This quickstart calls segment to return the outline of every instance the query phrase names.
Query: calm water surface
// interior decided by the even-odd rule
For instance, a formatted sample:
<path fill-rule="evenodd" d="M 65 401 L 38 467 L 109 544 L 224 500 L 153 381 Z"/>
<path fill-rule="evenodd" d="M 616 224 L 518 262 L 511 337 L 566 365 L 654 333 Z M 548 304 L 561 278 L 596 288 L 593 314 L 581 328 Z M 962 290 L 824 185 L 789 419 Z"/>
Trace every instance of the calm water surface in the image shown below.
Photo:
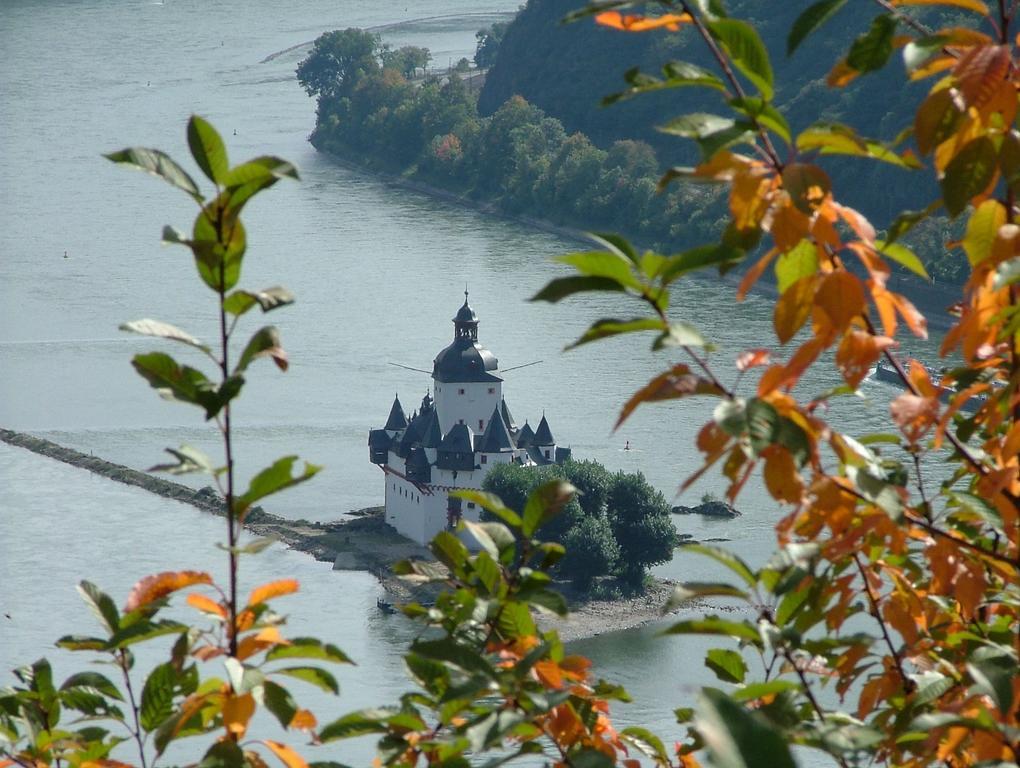
<path fill-rule="evenodd" d="M 607 343 L 561 354 L 593 318 L 628 313 L 617 298 L 590 298 L 560 307 L 530 304 L 526 299 L 561 270 L 549 260 L 577 244 L 409 192 L 333 164 L 307 144 L 315 109 L 292 76 L 303 51 L 287 49 L 343 26 L 378 26 L 393 44 L 428 45 L 440 64 L 472 54 L 475 31 L 515 9 L 518 0 L 312 1 L 292 5 L 252 0 L 135 2 L 6 0 L 0 34 L 6 65 L 0 83 L 0 120 L 5 170 L 0 179 L 0 426 L 30 432 L 141 469 L 158 461 L 163 448 L 185 442 L 215 449 L 215 437 L 190 409 L 158 400 L 129 367 L 130 355 L 155 347 L 150 341 L 117 334 L 118 323 L 147 316 L 175 323 L 200 336 L 212 332 L 211 299 L 195 277 L 187 252 L 159 246 L 162 225 L 189 226 L 194 213 L 183 196 L 156 180 L 103 162 L 99 154 L 133 144 L 160 147 L 183 160 L 185 119 L 192 111 L 208 117 L 226 136 L 233 161 L 272 152 L 298 164 L 303 182 L 280 184 L 249 207 L 249 254 L 241 285 L 255 289 L 283 282 L 297 294 L 298 304 L 275 315 L 293 364 L 285 376 L 265 365 L 253 372 L 237 412 L 240 464 L 250 473 L 283 453 L 296 453 L 327 468 L 317 479 L 268 505 L 276 514 L 326 521 L 381 501 L 381 475 L 367 460 L 366 430 L 383 423 L 395 390 L 410 409 L 425 392 L 431 379 L 389 363 L 426 368 L 452 335 L 450 322 L 466 283 L 481 320 L 480 336 L 507 367 L 539 360 L 543 363 L 508 374 L 504 392 L 518 422 L 547 415 L 558 442 L 613 469 L 640 470 L 671 499 L 682 478 L 698 466 L 692 438 L 708 416 L 706 404 L 691 402 L 641 410 L 616 434 L 611 426 L 625 398 L 673 360 L 632 343 Z M 0 669 L 30 661 L 62 632 L 87 630 L 91 619 L 72 589 L 85 576 L 122 596 L 140 575 L 171 567 L 217 568 L 220 524 L 190 509 L 8 447 L 0 446 L 0 606 Z M 341 711 L 393 701 L 404 686 L 399 652 L 416 630 L 402 620 L 382 618 L 373 609 L 379 586 L 366 574 L 336 573 L 302 555 L 275 549 L 251 565 L 249 582 L 296 573 L 304 590 L 290 605 L 299 628 L 335 640 L 363 665 L 344 674 Z M 670 711 L 707 679 L 699 643 L 655 638 L 655 627 L 579 642 L 596 661 L 601 675 L 627 684 L 640 703 L 619 710 L 620 722 L 647 724 L 677 737 Z M 761 298 L 735 305 L 730 287 L 696 282 L 679 287 L 673 303 L 727 354 L 769 338 L 770 316 Z M 777 507 L 754 482 L 740 502 L 745 514 L 737 523 L 680 519 L 681 529 L 700 537 L 723 537 L 747 558 L 760 563 L 771 550 Z M 866 399 L 839 406 L 834 415 L 850 432 L 868 430 L 883 415 L 888 392 L 876 385 Z M 659 569 L 661 576 L 710 578 L 704 564 L 687 557 Z M 713 477 L 686 494 L 684 504 L 722 488 Z M 361 745 L 343 759 L 368 759 L 369 745 Z M 809 379 L 804 389 L 818 392 L 830 382 Z M 67 655 L 47 653 L 69 670 Z"/>

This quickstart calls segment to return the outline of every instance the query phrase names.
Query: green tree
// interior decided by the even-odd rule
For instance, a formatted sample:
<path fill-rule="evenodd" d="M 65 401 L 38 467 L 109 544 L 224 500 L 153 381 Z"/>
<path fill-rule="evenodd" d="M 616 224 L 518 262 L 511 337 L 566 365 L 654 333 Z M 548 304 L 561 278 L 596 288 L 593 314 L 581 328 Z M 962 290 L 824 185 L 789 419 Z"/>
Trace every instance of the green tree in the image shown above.
<path fill-rule="evenodd" d="M 496 22 L 489 27 L 478 31 L 476 35 L 477 45 L 474 60 L 478 68 L 487 69 L 495 63 L 501 42 L 509 25 L 509 22 Z"/>
<path fill-rule="evenodd" d="M 398 70 L 405 78 L 414 78 L 417 74 L 417 70 L 421 68 L 423 76 L 432 57 L 430 51 L 427 47 L 411 46 L 404 46 L 398 49 L 394 50 L 384 46 L 379 55 L 383 67 Z"/>
<path fill-rule="evenodd" d="M 361 76 L 379 70 L 378 58 L 380 42 L 379 35 L 356 28 L 325 32 L 314 42 L 311 52 L 297 67 L 297 79 L 308 94 L 329 100 L 348 94 Z"/>
<path fill-rule="evenodd" d="M 604 514 L 586 515 L 570 528 L 563 540 L 566 554 L 560 564 L 559 571 L 566 578 L 572 579 L 578 590 L 588 591 L 596 578 L 611 573 L 621 555 L 621 547 L 615 538 L 608 520 Z"/>
<path fill-rule="evenodd" d="M 563 464 L 564 473 L 568 481 L 578 489 L 578 500 L 582 510 L 586 516 L 597 516 L 605 513 L 607 506 L 610 488 L 615 478 L 599 461 L 587 460 L 569 460 Z"/>
<path fill-rule="evenodd" d="M 671 559 L 676 541 L 676 534 L 671 521 L 670 508 L 664 496 L 649 484 L 642 473 L 620 473 L 613 475 L 607 498 L 608 518 L 613 535 L 620 546 L 618 570 L 622 578 L 632 585 L 640 585 L 647 572 L 648 567 L 667 562 Z"/>

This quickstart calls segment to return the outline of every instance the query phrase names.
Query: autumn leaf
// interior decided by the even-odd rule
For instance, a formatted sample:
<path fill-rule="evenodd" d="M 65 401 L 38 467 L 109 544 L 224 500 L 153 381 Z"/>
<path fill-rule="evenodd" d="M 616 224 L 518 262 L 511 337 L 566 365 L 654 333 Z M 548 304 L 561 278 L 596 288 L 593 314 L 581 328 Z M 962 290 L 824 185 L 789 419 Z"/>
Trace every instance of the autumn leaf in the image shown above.
<path fill-rule="evenodd" d="M 192 593 L 187 596 L 186 600 L 188 604 L 202 612 L 212 614 L 224 619 L 227 617 L 227 612 L 223 605 L 206 596 L 196 593 Z"/>
<path fill-rule="evenodd" d="M 146 577 L 135 584 L 130 593 L 125 606 L 125 612 L 131 612 L 183 588 L 197 584 L 211 584 L 212 580 L 207 572 L 187 571 L 172 572 L 168 571 Z"/>
<path fill-rule="evenodd" d="M 254 606 L 274 598 L 294 593 L 298 591 L 299 587 L 299 582 L 295 579 L 283 579 L 264 584 L 254 589 L 250 595 L 247 604 L 249 606 Z"/>
<path fill-rule="evenodd" d="M 805 488 L 792 455 L 783 445 L 770 445 L 761 454 L 765 461 L 764 474 L 765 483 L 769 492 L 775 499 L 792 503 L 799 503 Z"/>
<path fill-rule="evenodd" d="M 308 768 L 307 762 L 292 748 L 282 743 L 263 739 L 262 743 L 269 748 L 284 765 L 288 768 Z"/>
<path fill-rule="evenodd" d="M 691 372 L 688 366 L 679 364 L 653 379 L 644 387 L 633 395 L 623 407 L 614 429 L 619 428 L 638 406 L 646 402 L 653 402 L 699 395 L 719 395 L 723 392 L 716 384 Z"/>
<path fill-rule="evenodd" d="M 228 695 L 223 705 L 222 714 L 224 726 L 235 740 L 242 738 L 247 730 L 248 724 L 256 709 L 253 696 L 248 692 L 239 696 L 235 695 Z"/>
<path fill-rule="evenodd" d="M 634 14 L 625 15 L 617 11 L 606 11 L 595 16 L 595 22 L 600 25 L 624 31 L 635 32 L 641 32 L 654 29 L 665 28 L 670 31 L 677 31 L 681 25 L 692 23 L 692 19 L 689 14 L 666 14 L 652 17 Z"/>
<path fill-rule="evenodd" d="M 770 361 L 770 354 L 769 350 L 761 348 L 742 351 L 737 357 L 735 362 L 736 368 L 740 371 L 744 371 L 756 367 L 769 365 Z"/>
<path fill-rule="evenodd" d="M 876 336 L 858 329 L 851 329 L 844 336 L 837 350 L 835 361 L 846 383 L 856 389 L 868 374 L 875 363 L 886 349 L 897 344 L 893 339 L 887 336 Z"/>

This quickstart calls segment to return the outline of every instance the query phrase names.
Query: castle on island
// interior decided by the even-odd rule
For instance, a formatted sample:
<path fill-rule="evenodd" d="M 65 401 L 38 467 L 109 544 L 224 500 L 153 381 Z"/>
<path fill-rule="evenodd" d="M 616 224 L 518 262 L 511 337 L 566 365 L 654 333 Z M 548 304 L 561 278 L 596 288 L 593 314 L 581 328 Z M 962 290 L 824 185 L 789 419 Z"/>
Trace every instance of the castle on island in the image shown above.
<path fill-rule="evenodd" d="M 454 318 L 454 341 L 435 356 L 432 374 L 434 397 L 427 392 L 418 409 L 409 417 L 396 396 L 384 428 L 370 430 L 368 440 L 370 461 L 381 468 L 385 477 L 385 520 L 402 535 L 424 545 L 440 531 L 453 528 L 461 518 L 478 522 L 480 510 L 474 503 L 451 497 L 450 493 L 460 489 L 480 489 L 488 472 L 496 465 L 514 463 L 528 467 L 562 463 L 570 457 L 570 450 L 558 447 L 544 413 L 535 430 L 526 422 L 518 427 L 504 398 L 497 357 L 478 343 L 478 317 L 469 304 L 465 290 L 465 301 Z"/>

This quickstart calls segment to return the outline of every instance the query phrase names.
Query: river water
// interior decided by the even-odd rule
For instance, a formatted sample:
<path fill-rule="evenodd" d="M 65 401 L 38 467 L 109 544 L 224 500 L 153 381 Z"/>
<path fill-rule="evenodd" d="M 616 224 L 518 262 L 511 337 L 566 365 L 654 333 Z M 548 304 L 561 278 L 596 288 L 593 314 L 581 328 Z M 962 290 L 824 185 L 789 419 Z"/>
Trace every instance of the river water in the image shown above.
<path fill-rule="evenodd" d="M 442 65 L 473 53 L 475 31 L 514 10 L 518 0 L 327 0 L 286 4 L 257 0 L 76 1 L 5 0 L 0 35 L 5 60 L 0 99 L 5 172 L 0 179 L 0 423 L 142 469 L 158 461 L 163 448 L 185 442 L 215 449 L 215 435 L 186 407 L 159 401 L 129 367 L 130 355 L 159 346 L 115 330 L 122 321 L 152 316 L 201 335 L 212 333 L 211 295 L 202 289 L 186 252 L 159 246 L 162 225 L 189 228 L 193 213 L 186 198 L 161 182 L 107 163 L 99 155 L 131 144 L 159 147 L 184 161 L 186 115 L 202 113 L 225 134 L 233 163 L 266 152 L 292 160 L 301 169 L 301 183 L 281 183 L 248 208 L 249 252 L 241 285 L 255 289 L 283 283 L 297 293 L 297 305 L 274 314 L 293 364 L 285 376 L 265 364 L 254 370 L 236 414 L 240 465 L 249 474 L 281 454 L 296 453 L 327 468 L 316 480 L 266 505 L 279 515 L 325 521 L 382 501 L 382 477 L 367 460 L 366 431 L 383 423 L 396 390 L 409 410 L 426 391 L 430 378 L 390 363 L 428 369 L 435 353 L 447 344 L 466 283 L 481 321 L 480 337 L 505 367 L 543 361 L 505 376 L 507 401 L 518 422 L 547 415 L 558 442 L 613 469 L 640 470 L 671 499 L 682 478 L 699 466 L 692 439 L 709 414 L 703 402 L 647 407 L 614 434 L 614 418 L 626 397 L 674 359 L 632 342 L 613 342 L 561 353 L 592 319 L 628 312 L 618 297 L 585 299 L 555 308 L 526 300 L 561 269 L 550 258 L 578 247 L 574 242 L 408 191 L 334 164 L 307 144 L 315 109 L 292 76 L 302 50 L 287 50 L 337 26 L 377 26 L 392 43 L 426 45 Z M 122 598 L 138 576 L 166 568 L 218 568 L 221 524 L 190 508 L 0 445 L 0 607 L 0 684 L 10 681 L 6 669 L 36 659 L 60 633 L 89 630 L 91 620 L 72 587 L 86 576 Z M 405 687 L 400 652 L 416 628 L 373 610 L 379 587 L 367 574 L 337 573 L 305 556 L 275 548 L 248 566 L 246 583 L 297 574 L 304 589 L 289 605 L 299 630 L 332 639 L 361 664 L 343 675 L 340 706 L 312 696 L 326 720 L 354 708 L 392 702 Z M 670 712 L 711 676 L 702 667 L 703 644 L 656 637 L 656 626 L 579 642 L 578 649 L 596 659 L 600 675 L 626 684 L 640 703 L 620 708 L 616 719 L 679 737 Z M 734 304 L 731 287 L 691 281 L 673 296 L 678 315 L 696 323 L 724 354 L 768 339 L 770 317 L 762 298 Z M 770 551 L 778 508 L 753 481 L 739 503 L 745 514 L 736 523 L 680 519 L 679 528 L 698 537 L 723 537 L 746 558 L 760 563 Z M 849 432 L 867 431 L 885 414 L 888 392 L 877 386 L 833 414 Z M 713 574 L 704 564 L 687 556 L 657 570 L 663 576 L 705 579 Z M 331 752 L 345 763 L 369 759 L 369 743 Z M 710 477 L 680 500 L 688 505 L 723 486 Z M 69 656 L 45 650 L 65 672 Z M 804 389 L 819 392 L 828 382 L 809 378 Z"/>

